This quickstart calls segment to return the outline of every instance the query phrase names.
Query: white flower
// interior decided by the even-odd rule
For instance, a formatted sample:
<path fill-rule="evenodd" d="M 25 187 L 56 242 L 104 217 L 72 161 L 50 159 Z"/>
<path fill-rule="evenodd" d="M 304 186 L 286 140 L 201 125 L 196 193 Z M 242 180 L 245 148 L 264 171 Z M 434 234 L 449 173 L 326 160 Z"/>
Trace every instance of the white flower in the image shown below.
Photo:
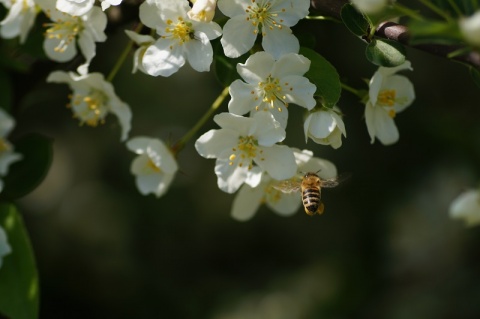
<path fill-rule="evenodd" d="M 143 66 L 148 74 L 155 76 L 169 76 L 177 71 L 184 65 L 187 60 L 193 69 L 200 72 L 209 71 L 213 58 L 213 51 L 210 40 L 217 38 L 221 35 L 221 29 L 219 25 L 213 21 L 207 22 L 192 20 L 187 14 L 190 9 L 187 0 L 146 0 L 140 7 L 140 20 L 147 26 L 156 30 L 157 34 L 160 36 L 155 43 L 148 47 L 143 56 Z"/>
<path fill-rule="evenodd" d="M 121 4 L 122 2 L 122 0 L 101 0 L 101 7 L 103 11 L 104 11 L 111 6 L 117 6 Z"/>
<path fill-rule="evenodd" d="M 222 128 L 218 130 L 211 130 L 204 134 L 196 141 L 195 146 L 200 155 L 206 158 L 216 158 L 215 171 L 219 188 L 228 193 L 233 193 L 245 182 L 253 186 L 258 185 L 261 171 L 265 171 L 275 179 L 287 179 L 293 176 L 296 170 L 295 158 L 291 149 L 284 145 L 275 145 L 285 139 L 285 131 L 269 112 L 258 112 L 253 117 L 248 118 L 228 113 L 222 113 L 215 116 L 214 121 Z"/>
<path fill-rule="evenodd" d="M 19 36 L 20 38 L 20 43 L 24 43 L 27 37 L 28 33 L 32 27 L 37 14 L 35 3 L 33 0 L 0 0 L 9 11 L 8 12 L 3 21 L 0 22 L 0 34 L 2 38 L 10 39 Z"/>
<path fill-rule="evenodd" d="M 165 194 L 172 181 L 175 174 L 178 169 L 177 164 L 172 154 L 162 141 L 153 138 L 143 137 L 136 137 L 129 140 L 126 144 L 127 148 L 139 155 L 132 163 L 130 172 L 136 176 L 136 184 L 141 194 L 146 195 L 152 192 L 157 198 Z"/>
<path fill-rule="evenodd" d="M 7 240 L 7 236 L 5 231 L 0 225 L 0 269 L 3 263 L 3 257 L 11 253 L 11 248 Z"/>
<path fill-rule="evenodd" d="M 57 0 L 56 3 L 56 9 L 62 12 L 64 12 L 70 15 L 75 16 L 81 16 L 91 10 L 94 4 L 95 0 Z"/>
<path fill-rule="evenodd" d="M 94 73 L 83 75 L 78 75 L 72 72 L 55 71 L 48 75 L 47 82 L 62 83 L 67 83 L 73 92 L 69 106 L 71 107 L 75 117 L 79 119 L 81 124 L 85 124 L 94 127 L 105 122 L 105 118 L 108 113 L 112 113 L 118 117 L 122 129 L 121 138 L 122 141 L 126 140 L 131 127 L 131 119 L 132 115 L 129 106 L 118 98 L 111 83 L 105 81 L 103 75 L 99 73 Z"/>
<path fill-rule="evenodd" d="M 453 218 L 464 219 L 468 227 L 469 226 L 474 226 L 480 224 L 480 194 L 479 190 L 468 190 L 459 196 L 451 203 L 449 211 L 451 217 Z"/>
<path fill-rule="evenodd" d="M 305 142 L 309 137 L 316 143 L 324 145 L 330 145 L 337 150 L 342 144 L 342 138 L 341 140 L 342 133 L 346 138 L 346 132 L 339 108 L 335 106 L 333 109 L 329 108 L 322 108 L 318 111 L 313 112 L 308 115 L 304 123 Z"/>
<path fill-rule="evenodd" d="M 277 59 L 281 56 L 287 53 L 298 53 L 299 49 L 299 44 L 298 40 L 292 33 L 290 27 L 295 25 L 301 19 L 307 16 L 309 12 L 310 0 L 259 0 L 255 1 L 249 0 L 218 0 L 218 6 L 222 13 L 230 18 L 224 26 L 221 42 L 226 56 L 234 58 L 239 56 L 245 53 L 252 48 L 259 32 L 262 36 L 262 45 L 264 50 L 270 53 Z"/>
<path fill-rule="evenodd" d="M 148 74 L 144 68 L 142 62 L 143 57 L 147 49 L 151 44 L 155 42 L 154 38 L 148 35 L 142 35 L 135 32 L 129 30 L 125 30 L 128 37 L 136 43 L 140 47 L 134 52 L 133 62 L 133 66 L 132 73 L 136 73 L 137 69 L 144 73 Z"/>
<path fill-rule="evenodd" d="M 389 0 L 351 0 L 352 4 L 359 10 L 367 14 L 375 14 L 380 12 L 384 10 L 388 4 Z"/>
<path fill-rule="evenodd" d="M 44 24 L 48 28 L 45 33 L 44 49 L 47 56 L 51 59 L 58 62 L 65 62 L 69 61 L 76 56 L 77 52 L 76 44 L 78 39 L 78 47 L 87 61 L 76 70 L 81 74 L 87 74 L 89 65 L 96 53 L 95 42 L 103 42 L 107 38 L 104 32 L 107 22 L 107 18 L 104 12 L 98 7 L 94 7 L 84 15 L 80 16 L 74 16 L 58 11 L 50 0 L 36 0 L 37 2 L 53 22 Z"/>
<path fill-rule="evenodd" d="M 216 0 L 195 0 L 192 9 L 188 12 L 188 16 L 193 20 L 199 21 L 208 22 L 212 21 L 213 18 L 215 13 L 216 4 Z"/>
<path fill-rule="evenodd" d="M 15 122 L 13 118 L 2 109 L 0 109 L 0 176 L 6 176 L 8 172 L 9 166 L 13 163 L 18 161 L 22 159 L 22 155 L 14 152 L 14 148 L 12 144 L 6 139 L 7 136 L 15 126 Z M 2 191 L 4 186 L 2 181 L 0 178 L 0 192 Z"/>
<path fill-rule="evenodd" d="M 480 47 L 480 11 L 476 11 L 472 16 L 460 19 L 459 22 L 460 29 L 466 41 L 475 46 Z"/>
<path fill-rule="evenodd" d="M 399 133 L 394 121 L 396 114 L 402 111 L 414 101 L 415 95 L 413 84 L 404 76 L 394 74 L 402 70 L 411 70 L 410 62 L 406 61 L 405 63 L 399 66 L 392 68 L 379 67 L 378 71 L 374 74 L 370 81 L 369 88 L 369 99 L 366 104 L 365 115 L 368 132 L 371 138 L 371 143 L 373 143 L 376 136 L 383 145 L 389 145 L 398 141 L 399 137 Z"/>
<path fill-rule="evenodd" d="M 265 52 L 257 52 L 248 58 L 245 64 L 237 64 L 237 71 L 244 80 L 236 80 L 231 84 L 230 89 L 231 99 L 228 106 L 231 113 L 242 115 L 250 112 L 257 113 L 254 111 L 268 111 L 272 113 L 277 121 L 285 128 L 287 124 L 288 114 L 287 105 L 291 103 L 304 107 L 310 110 L 314 107 L 316 103 L 313 96 L 316 90 L 316 86 L 303 76 L 308 70 L 310 66 L 310 60 L 301 55 L 291 53 L 284 55 L 276 61 L 273 56 Z"/>
<path fill-rule="evenodd" d="M 270 209 L 282 216 L 289 216 L 295 213 L 301 205 L 301 195 L 297 192 L 285 193 L 275 188 L 279 181 L 273 179 L 267 174 L 262 174 L 262 178 L 260 184 L 256 187 L 252 187 L 246 184 L 241 187 L 233 202 L 231 213 L 232 217 L 240 221 L 245 221 L 251 218 L 256 212 L 261 204 L 265 203 Z M 299 175 L 303 175 L 307 172 L 317 172 L 322 179 L 327 179 L 335 177 L 337 173 L 335 165 L 329 161 L 322 159 L 313 157 L 313 153 L 308 150 L 301 151 L 297 149 L 293 149 L 297 167 L 297 174 L 296 179 L 300 179 Z"/>

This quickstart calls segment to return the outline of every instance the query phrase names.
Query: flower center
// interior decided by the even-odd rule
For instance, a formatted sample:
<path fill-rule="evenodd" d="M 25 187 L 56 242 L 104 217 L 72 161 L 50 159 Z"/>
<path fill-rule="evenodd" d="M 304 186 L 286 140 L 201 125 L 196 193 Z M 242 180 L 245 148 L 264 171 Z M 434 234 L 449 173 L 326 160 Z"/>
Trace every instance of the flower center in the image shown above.
<path fill-rule="evenodd" d="M 237 165 L 241 167 L 244 165 L 248 165 L 248 169 L 252 169 L 252 159 L 257 156 L 258 146 L 258 140 L 253 136 L 240 136 L 238 142 L 237 147 L 232 149 L 233 153 L 229 157 L 229 165 L 234 165 L 235 162 L 237 162 L 236 166 Z M 264 151 L 260 150 L 258 151 L 261 153 Z"/>
<path fill-rule="evenodd" d="M 256 28 L 253 33 L 258 34 L 258 26 L 262 24 L 262 36 L 265 36 L 264 28 L 266 27 L 272 30 L 276 27 L 276 28 L 281 29 L 284 21 L 283 19 L 278 19 L 278 13 L 280 12 L 284 13 L 286 11 L 283 7 L 280 11 L 275 12 L 271 10 L 274 1 L 270 0 L 251 0 L 252 4 L 247 7 L 246 12 L 248 16 L 246 21 L 250 21 Z"/>
<path fill-rule="evenodd" d="M 51 39 L 55 38 L 59 40 L 59 43 L 54 49 L 55 52 L 64 52 L 76 37 L 83 29 L 83 25 L 81 19 L 65 14 L 66 19 L 64 20 L 59 19 L 59 20 L 55 22 L 42 24 L 44 27 L 48 27 L 45 33 L 45 36 Z"/>
<path fill-rule="evenodd" d="M 10 143 L 8 143 L 5 139 L 1 138 L 0 139 L 0 154 L 4 153 L 5 152 L 10 151 L 12 149 Z"/>
<path fill-rule="evenodd" d="M 104 119 L 108 111 L 107 103 L 108 99 L 106 95 L 101 91 L 93 89 L 88 95 L 83 95 L 78 93 L 72 96 L 71 100 L 71 104 L 66 106 L 71 106 L 74 113 L 74 117 L 79 118 L 81 125 L 86 124 L 89 126 L 95 127 L 99 124 L 104 124 Z"/>
<path fill-rule="evenodd" d="M 380 91 L 378 95 L 377 103 L 382 106 L 392 106 L 395 104 L 396 92 L 395 90 L 391 90 L 385 89 L 387 90 Z"/>
<path fill-rule="evenodd" d="M 283 93 L 283 89 L 278 79 L 273 77 L 269 75 L 265 81 L 258 84 L 258 87 L 261 93 L 262 97 L 262 102 L 268 103 L 272 110 L 275 106 L 275 101 L 279 101 L 288 107 L 287 101 L 285 103 L 286 97 Z M 256 106 L 255 110 L 259 110 L 260 106 Z M 278 111 L 282 111 L 281 107 L 278 107 Z M 284 83 L 287 85 L 289 83 Z"/>
<path fill-rule="evenodd" d="M 151 169 L 152 170 L 157 173 L 160 173 L 161 171 L 160 167 L 159 167 L 155 164 L 151 158 L 150 157 L 147 163 L 147 168 Z"/>
<path fill-rule="evenodd" d="M 179 45 L 181 45 L 193 39 L 194 39 L 194 31 L 190 22 L 185 22 L 182 17 L 178 17 L 178 21 L 175 23 L 170 19 L 167 20 L 168 27 L 164 28 L 167 35 L 162 36 L 162 38 L 168 38 L 175 39 Z M 172 49 L 172 47 L 169 48 Z"/>

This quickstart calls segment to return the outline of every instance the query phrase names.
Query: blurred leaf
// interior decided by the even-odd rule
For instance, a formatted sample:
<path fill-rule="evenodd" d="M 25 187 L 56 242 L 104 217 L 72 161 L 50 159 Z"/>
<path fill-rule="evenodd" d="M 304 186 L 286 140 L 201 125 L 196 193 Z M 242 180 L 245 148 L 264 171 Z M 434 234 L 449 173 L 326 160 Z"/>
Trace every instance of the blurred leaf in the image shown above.
<path fill-rule="evenodd" d="M 314 34 L 310 32 L 298 32 L 300 33 L 296 33 L 297 38 L 299 41 L 301 47 L 305 47 L 313 49 L 315 47 L 316 43 L 316 38 Z"/>
<path fill-rule="evenodd" d="M 309 71 L 305 74 L 317 87 L 316 95 L 321 96 L 324 106 L 332 108 L 336 104 L 340 98 L 341 92 L 341 84 L 339 76 L 334 66 L 318 53 L 310 49 L 302 47 L 299 53 L 311 60 L 311 65 Z"/>
<path fill-rule="evenodd" d="M 386 67 L 394 67 L 399 65 L 405 62 L 405 48 L 399 43 L 391 40 L 383 39 L 375 39 L 367 45 L 366 52 L 366 56 L 369 61 L 376 65 Z"/>
<path fill-rule="evenodd" d="M 480 71 L 477 69 L 473 67 L 470 67 L 469 69 L 472 79 L 476 85 L 480 88 Z"/>
<path fill-rule="evenodd" d="M 22 159 L 11 166 L 7 176 L 4 178 L 5 188 L 0 195 L 1 198 L 12 199 L 16 199 L 24 196 L 30 192 L 42 182 L 48 171 L 52 160 L 53 153 L 52 140 L 39 134 L 30 134 L 21 138 L 15 144 L 15 151 L 23 155 Z"/>
<path fill-rule="evenodd" d="M 7 73 L 4 69 L 0 69 L 0 90 L 1 88 L 0 97 L 0 108 L 2 108 L 9 112 L 11 108 L 12 104 L 12 87 L 10 79 Z"/>
<path fill-rule="evenodd" d="M 237 72 L 236 67 L 238 63 L 243 63 L 246 61 L 248 54 L 245 54 L 240 57 L 236 58 L 229 58 L 224 55 L 223 47 L 221 46 L 220 41 L 216 40 L 214 44 L 214 71 L 217 79 L 221 84 L 223 86 L 229 86 L 235 80 L 241 78 Z"/>
<path fill-rule="evenodd" d="M 451 44 L 457 44 L 463 40 L 459 30 L 457 22 L 453 21 L 449 22 L 435 21 L 422 20 L 422 21 L 413 20 L 408 25 L 411 36 L 409 41 L 410 45 L 425 44 L 425 43 L 450 45 Z"/>
<path fill-rule="evenodd" d="M 39 292 L 38 282 L 38 278 L 33 251 L 22 219 L 16 208 L 13 204 L 0 203 L 0 224 L 4 229 L 7 235 L 8 241 L 13 251 L 4 257 L 2 266 L 0 269 L 0 313 L 2 313 L 11 319 L 34 319 L 38 317 Z"/>
<path fill-rule="evenodd" d="M 341 17 L 344 23 L 349 30 L 355 35 L 360 36 L 367 35 L 370 27 L 368 21 L 364 15 L 360 12 L 352 5 L 349 2 L 342 7 L 341 13 Z"/>

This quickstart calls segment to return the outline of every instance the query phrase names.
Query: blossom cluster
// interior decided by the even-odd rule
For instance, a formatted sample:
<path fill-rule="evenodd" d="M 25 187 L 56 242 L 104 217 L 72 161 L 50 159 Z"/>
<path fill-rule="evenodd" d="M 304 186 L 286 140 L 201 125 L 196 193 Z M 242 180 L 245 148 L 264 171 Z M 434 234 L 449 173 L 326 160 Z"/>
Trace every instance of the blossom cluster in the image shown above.
<path fill-rule="evenodd" d="M 203 157 L 216 159 L 215 172 L 219 189 L 228 193 L 238 192 L 231 216 L 244 220 L 255 212 L 251 209 L 239 209 L 247 202 L 256 207 L 263 201 L 273 210 L 284 215 L 292 214 L 301 203 L 299 195 L 282 193 L 271 186 L 283 180 L 298 179 L 306 172 L 305 163 L 314 162 L 318 165 L 307 170 L 318 173 L 322 179 L 336 176 L 336 166 L 325 160 L 314 157 L 312 152 L 290 147 L 284 144 L 287 130 L 290 105 L 296 105 L 305 111 L 304 130 L 305 140 L 339 149 L 347 132 L 340 107 L 323 105 L 318 95 L 316 85 L 306 77 L 312 62 L 300 53 L 300 43 L 291 28 L 309 14 L 310 0 L 199 0 L 190 2 L 186 0 L 146 0 L 139 7 L 139 21 L 153 31 L 148 35 L 125 29 L 126 34 L 137 46 L 133 58 L 133 72 L 140 71 L 148 75 L 168 77 L 175 73 L 187 63 L 196 71 L 205 72 L 210 70 L 214 56 L 211 40 L 219 38 L 226 58 L 235 58 L 249 53 L 245 62 L 235 65 L 240 78 L 229 85 L 230 99 L 227 112 L 218 114 L 213 118 L 220 128 L 206 132 L 195 143 L 196 150 Z M 94 127 L 105 123 L 109 114 L 117 116 L 121 129 L 121 141 L 126 143 L 126 148 L 138 155 L 130 166 L 139 190 L 143 195 L 152 194 L 160 198 L 167 191 L 178 169 L 174 148 L 159 139 L 144 136 L 129 138 L 132 116 L 130 106 L 118 97 L 111 82 L 113 77 L 90 71 L 90 64 L 96 53 L 96 43 L 106 41 L 107 8 L 121 4 L 121 0 L 103 0 L 97 7 L 93 0 L 24 0 L 22 10 L 17 8 L 19 2 L 5 3 L 10 12 L 1 24 L 0 34 L 5 38 L 20 37 L 20 42 L 24 42 L 38 12 L 43 12 L 51 21 L 45 24 L 44 51 L 49 58 L 58 62 L 70 61 L 79 54 L 85 59 L 75 72 L 54 71 L 47 77 L 47 82 L 68 84 L 72 92 L 67 105 L 81 124 Z M 366 126 L 372 142 L 377 138 L 384 145 L 395 143 L 399 136 L 394 120 L 395 115 L 410 105 L 415 97 L 413 86 L 407 78 L 395 73 L 410 69 L 410 62 L 394 68 L 380 67 L 370 80 L 368 96 L 364 97 Z M 214 21 L 216 9 L 229 19 L 222 27 Z M 370 10 L 359 1 L 354 1 L 361 10 Z M 261 45 L 261 50 L 253 46 L 258 41 Z M 258 200 L 249 201 L 252 195 Z"/>

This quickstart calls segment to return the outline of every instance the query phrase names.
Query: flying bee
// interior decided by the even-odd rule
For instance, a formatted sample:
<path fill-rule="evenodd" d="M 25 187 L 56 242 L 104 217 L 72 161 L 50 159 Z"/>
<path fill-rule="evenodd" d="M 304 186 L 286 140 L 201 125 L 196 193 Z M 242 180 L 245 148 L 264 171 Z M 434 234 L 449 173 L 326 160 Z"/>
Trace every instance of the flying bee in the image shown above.
<path fill-rule="evenodd" d="M 322 214 L 324 210 L 324 205 L 321 201 L 321 188 L 332 188 L 337 186 L 347 178 L 347 175 L 342 175 L 334 178 L 326 179 L 321 179 L 315 172 L 308 172 L 301 178 L 299 178 L 282 181 L 272 187 L 286 193 L 297 192 L 301 190 L 302 196 L 302 200 L 305 212 L 307 215 L 312 216 L 316 214 Z"/>

